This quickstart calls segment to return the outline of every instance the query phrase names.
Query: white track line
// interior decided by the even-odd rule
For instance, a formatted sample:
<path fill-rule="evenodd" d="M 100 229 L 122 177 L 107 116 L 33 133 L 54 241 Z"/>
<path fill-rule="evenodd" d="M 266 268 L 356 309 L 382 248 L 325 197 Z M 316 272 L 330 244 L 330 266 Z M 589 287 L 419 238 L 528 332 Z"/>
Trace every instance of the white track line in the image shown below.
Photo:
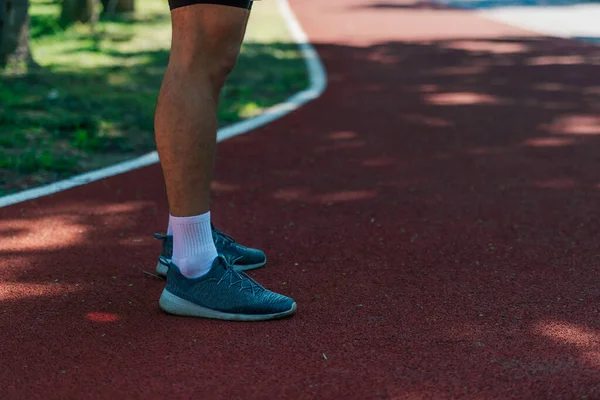
<path fill-rule="evenodd" d="M 308 88 L 292 96 L 284 102 L 267 109 L 259 116 L 233 124 L 219 130 L 217 136 L 219 142 L 248 132 L 282 117 L 299 108 L 308 102 L 319 97 L 325 90 L 327 83 L 326 73 L 322 63 L 316 51 L 310 43 L 306 35 L 289 5 L 288 0 L 277 0 L 280 11 L 294 40 L 299 46 L 309 73 L 310 84 Z M 52 194 L 102 179 L 157 163 L 159 159 L 156 151 L 155 151 L 134 159 L 82 174 L 47 185 L 0 197 L 0 207 L 6 206 Z"/>

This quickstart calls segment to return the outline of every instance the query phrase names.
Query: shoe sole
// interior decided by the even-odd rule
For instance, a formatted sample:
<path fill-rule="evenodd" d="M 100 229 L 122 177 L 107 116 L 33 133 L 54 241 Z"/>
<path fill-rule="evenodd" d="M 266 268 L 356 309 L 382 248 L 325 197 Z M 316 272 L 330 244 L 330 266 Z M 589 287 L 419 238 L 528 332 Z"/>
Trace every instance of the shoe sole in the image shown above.
<path fill-rule="evenodd" d="M 262 267 L 267 264 L 266 263 L 266 259 L 264 262 L 255 264 L 241 266 L 239 265 L 233 265 L 233 268 L 238 271 L 247 271 L 255 269 Z M 163 278 L 166 278 L 168 271 L 168 266 L 164 264 L 159 260 L 156 267 L 156 274 Z"/>
<path fill-rule="evenodd" d="M 160 308 L 167 313 L 180 316 L 208 318 L 232 321 L 258 321 L 278 319 L 286 317 L 295 313 L 297 307 L 295 301 L 289 310 L 283 312 L 271 314 L 239 314 L 227 313 L 203 307 L 189 301 L 181 298 L 171 293 L 164 289 L 161 295 L 159 302 Z"/>

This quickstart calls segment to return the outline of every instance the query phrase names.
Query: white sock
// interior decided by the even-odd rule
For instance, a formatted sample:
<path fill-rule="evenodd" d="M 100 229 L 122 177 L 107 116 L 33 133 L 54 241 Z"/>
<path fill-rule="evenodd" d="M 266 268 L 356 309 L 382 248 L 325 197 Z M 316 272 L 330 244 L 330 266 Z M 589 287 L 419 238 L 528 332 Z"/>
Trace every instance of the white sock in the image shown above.
<path fill-rule="evenodd" d="M 184 276 L 188 278 L 197 278 L 207 273 L 210 269 L 214 260 L 218 255 L 212 236 L 210 217 L 210 212 L 201 215 L 188 217 L 176 217 L 170 216 L 170 222 L 173 232 L 173 252 L 172 261 L 179 269 Z"/>
<path fill-rule="evenodd" d="M 168 223 L 167 235 L 169 236 L 172 236 L 173 235 L 173 231 L 170 217 Z"/>

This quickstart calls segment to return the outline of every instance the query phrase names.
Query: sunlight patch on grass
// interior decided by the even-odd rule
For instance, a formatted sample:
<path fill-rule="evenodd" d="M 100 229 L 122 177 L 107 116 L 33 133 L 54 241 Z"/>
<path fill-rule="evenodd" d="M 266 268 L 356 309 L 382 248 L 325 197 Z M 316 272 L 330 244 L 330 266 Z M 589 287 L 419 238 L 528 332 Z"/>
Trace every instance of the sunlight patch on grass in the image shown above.
<path fill-rule="evenodd" d="M 31 0 L 31 45 L 33 56 L 42 69 L 21 76 L 4 74 L 0 94 L 0 143 L 3 147 L 0 165 L 0 194 L 12 192 L 117 162 L 154 150 L 153 117 L 157 96 L 169 56 L 171 26 L 167 2 L 163 0 L 147 0 L 137 3 L 137 13 L 101 19 L 93 30 L 89 25 L 74 24 L 65 29 L 58 25 L 60 2 L 44 0 Z M 276 104 L 308 86 L 308 75 L 300 52 L 292 40 L 274 2 L 256 2 L 251 16 L 246 38 L 236 67 L 223 90 L 219 111 L 219 125 L 223 126 L 259 114 L 265 108 Z"/>

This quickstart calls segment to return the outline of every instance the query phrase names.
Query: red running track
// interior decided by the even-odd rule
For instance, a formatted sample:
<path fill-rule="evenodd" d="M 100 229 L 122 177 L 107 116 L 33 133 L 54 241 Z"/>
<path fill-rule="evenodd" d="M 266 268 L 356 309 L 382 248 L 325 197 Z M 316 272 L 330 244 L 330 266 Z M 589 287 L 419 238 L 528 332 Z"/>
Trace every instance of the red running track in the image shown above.
<path fill-rule="evenodd" d="M 599 259 L 600 159 L 600 48 L 577 42 L 545 38 L 481 19 L 469 12 L 398 1 L 386 3 L 373 0 L 295 0 L 291 3 L 322 57 L 329 74 L 329 87 L 323 97 L 280 121 L 219 145 L 214 212 L 216 223 L 242 241 L 268 250 L 269 266 L 253 274 L 259 281 L 298 300 L 299 313 L 291 319 L 266 323 L 235 323 L 168 317 L 156 305 L 164 283 L 142 273 L 153 269 L 158 249 L 150 234 L 164 226 L 167 206 L 157 165 L 47 197 L 2 209 L 2 259 L 0 263 L 0 386 L 6 399 L 124 398 L 277 399 L 600 399 Z"/>

